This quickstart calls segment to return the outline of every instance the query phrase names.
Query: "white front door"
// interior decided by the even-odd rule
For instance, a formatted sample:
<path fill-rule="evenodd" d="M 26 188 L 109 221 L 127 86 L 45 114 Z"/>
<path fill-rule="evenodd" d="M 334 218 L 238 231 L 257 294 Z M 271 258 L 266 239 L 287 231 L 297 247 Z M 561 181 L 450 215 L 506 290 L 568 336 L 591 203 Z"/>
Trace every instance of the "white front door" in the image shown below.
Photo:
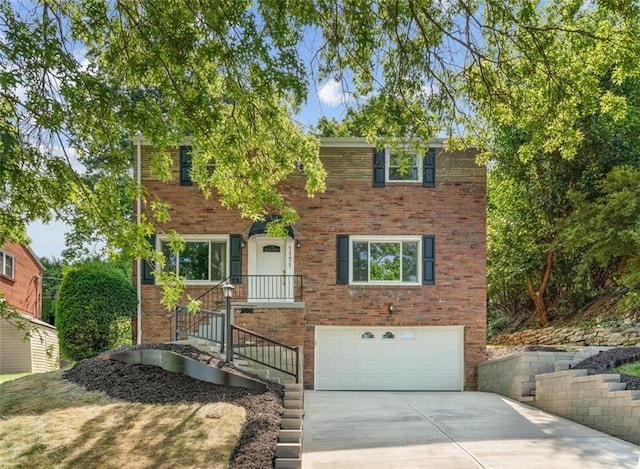
<path fill-rule="evenodd" d="M 289 264 L 292 264 L 292 245 L 285 239 L 262 236 L 255 236 L 249 239 L 249 279 L 248 283 L 249 295 L 248 301 L 255 302 L 282 302 L 291 301 L 291 282 L 288 276 Z"/>

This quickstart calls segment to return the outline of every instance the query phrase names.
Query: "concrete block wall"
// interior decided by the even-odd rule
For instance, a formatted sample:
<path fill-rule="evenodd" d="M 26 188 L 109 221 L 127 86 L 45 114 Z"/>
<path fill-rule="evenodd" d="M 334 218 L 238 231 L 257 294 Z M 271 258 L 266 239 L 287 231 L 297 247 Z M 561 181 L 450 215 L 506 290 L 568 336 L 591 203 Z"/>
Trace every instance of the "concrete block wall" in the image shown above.
<path fill-rule="evenodd" d="M 533 394 L 536 388 L 535 378 L 537 374 L 553 372 L 557 361 L 569 362 L 573 361 L 574 355 L 567 352 L 523 352 L 495 360 L 491 360 L 480 363 L 478 367 L 478 391 L 497 393 L 518 400 Z"/>
<path fill-rule="evenodd" d="M 572 366 L 606 348 L 607 347 L 585 347 L 562 352 L 546 352 L 542 351 L 528 352 L 522 352 L 498 359 L 485 361 L 478 365 L 478 391 L 493 392 L 518 400 L 531 400 L 526 398 L 534 395 L 536 391 L 536 375 L 569 369 Z"/>
<path fill-rule="evenodd" d="M 538 375 L 536 379 L 536 398 L 531 404 L 541 409 L 636 444 L 640 444 L 640 391 L 625 390 L 626 384 L 620 381 L 618 374 L 588 375 L 586 370 L 570 370 Z"/>

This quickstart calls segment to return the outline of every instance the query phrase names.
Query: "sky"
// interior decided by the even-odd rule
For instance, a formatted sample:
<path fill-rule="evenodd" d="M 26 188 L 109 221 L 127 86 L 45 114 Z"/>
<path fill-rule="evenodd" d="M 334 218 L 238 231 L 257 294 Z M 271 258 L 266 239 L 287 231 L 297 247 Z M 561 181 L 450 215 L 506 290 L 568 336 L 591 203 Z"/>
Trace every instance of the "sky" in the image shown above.
<path fill-rule="evenodd" d="M 330 118 L 334 117 L 340 120 L 344 117 L 349 99 L 348 93 L 344 92 L 340 83 L 334 80 L 330 80 L 316 86 L 309 96 L 309 100 L 298 115 L 293 117 L 296 121 L 306 127 L 314 126 L 320 117 L 324 116 Z M 34 253 L 39 257 L 60 258 L 65 246 L 65 234 L 71 228 L 63 222 L 56 221 L 48 224 L 44 224 L 40 222 L 31 223 L 26 230 L 31 241 L 30 246 Z"/>

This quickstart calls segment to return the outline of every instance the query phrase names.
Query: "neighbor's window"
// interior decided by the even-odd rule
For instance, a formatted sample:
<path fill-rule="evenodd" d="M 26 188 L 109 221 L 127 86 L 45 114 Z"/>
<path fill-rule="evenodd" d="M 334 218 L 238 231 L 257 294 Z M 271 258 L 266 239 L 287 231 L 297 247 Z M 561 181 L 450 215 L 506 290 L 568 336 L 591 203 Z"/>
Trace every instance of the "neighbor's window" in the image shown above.
<path fill-rule="evenodd" d="M 14 267 L 15 263 L 14 260 L 14 256 L 4 251 L 0 250 L 0 273 L 10 278 L 14 278 Z"/>
<path fill-rule="evenodd" d="M 415 154 L 406 154 L 396 153 L 398 154 L 389 153 L 386 180 L 390 182 L 422 182 L 422 171 L 421 167 L 422 163 L 422 158 Z"/>
<path fill-rule="evenodd" d="M 366 239 L 360 240 L 355 238 L 352 242 L 351 270 L 353 283 L 419 283 L 419 250 L 420 244 L 419 239 L 396 240 L 388 239 Z"/>
<path fill-rule="evenodd" d="M 179 253 L 173 253 L 167 241 L 163 240 L 160 241 L 160 248 L 164 255 L 167 261 L 165 269 L 170 272 L 174 272 L 178 275 L 184 277 L 187 282 L 219 282 L 223 280 L 227 277 L 227 243 L 226 239 L 213 240 L 201 239 L 187 239 L 185 249 Z"/>

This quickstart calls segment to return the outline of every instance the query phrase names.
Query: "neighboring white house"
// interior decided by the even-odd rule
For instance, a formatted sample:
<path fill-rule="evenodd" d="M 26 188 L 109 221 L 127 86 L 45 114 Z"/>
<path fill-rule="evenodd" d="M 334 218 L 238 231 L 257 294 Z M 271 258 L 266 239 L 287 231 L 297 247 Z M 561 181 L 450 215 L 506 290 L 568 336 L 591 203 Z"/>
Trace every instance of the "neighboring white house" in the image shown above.
<path fill-rule="evenodd" d="M 26 315 L 21 315 L 21 321 L 25 328 L 19 328 L 4 319 L 0 319 L 0 374 L 8 374 L 28 372 L 39 373 L 53 371 L 59 369 L 59 350 L 57 332 L 54 327 L 42 321 Z"/>
<path fill-rule="evenodd" d="M 18 313 L 20 317 L 10 321 L 0 318 L 0 374 L 31 372 L 37 373 L 51 371 L 59 368 L 59 352 L 57 332 L 55 328 L 41 320 L 42 308 L 42 276 L 43 268 L 37 257 L 28 246 L 9 243 L 0 246 L 0 291 L 6 303 Z"/>

